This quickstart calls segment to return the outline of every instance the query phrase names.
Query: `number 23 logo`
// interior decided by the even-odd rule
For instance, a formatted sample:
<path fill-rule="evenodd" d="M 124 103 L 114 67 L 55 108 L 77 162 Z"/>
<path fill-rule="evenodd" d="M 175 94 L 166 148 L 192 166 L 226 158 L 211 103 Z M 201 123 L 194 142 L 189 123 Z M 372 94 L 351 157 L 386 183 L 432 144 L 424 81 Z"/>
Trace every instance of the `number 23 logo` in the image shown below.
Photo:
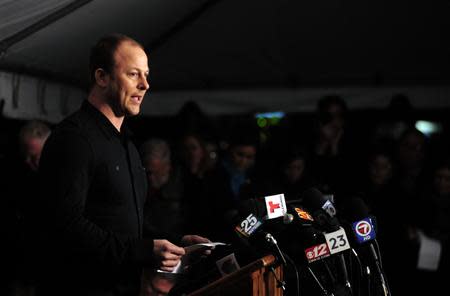
<path fill-rule="evenodd" d="M 347 243 L 346 237 L 343 236 L 345 235 L 338 235 L 337 237 L 333 237 L 329 240 L 331 244 L 331 249 L 335 250 L 336 249 L 342 247 L 344 247 Z"/>
<path fill-rule="evenodd" d="M 325 234 L 327 244 L 332 254 L 340 252 L 350 248 L 347 237 L 343 228 L 340 228 L 340 229 L 334 232 Z"/>

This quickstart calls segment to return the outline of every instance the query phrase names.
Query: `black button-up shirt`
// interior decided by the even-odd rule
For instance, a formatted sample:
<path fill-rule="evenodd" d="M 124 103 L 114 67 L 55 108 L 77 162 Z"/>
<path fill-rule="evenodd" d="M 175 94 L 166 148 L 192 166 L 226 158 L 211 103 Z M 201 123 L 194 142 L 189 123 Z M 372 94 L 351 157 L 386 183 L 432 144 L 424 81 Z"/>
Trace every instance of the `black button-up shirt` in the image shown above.
<path fill-rule="evenodd" d="M 44 245 L 51 267 L 57 269 L 55 282 L 73 284 L 80 289 L 79 294 L 94 290 L 102 295 L 129 295 L 118 291 L 126 287 L 138 285 L 140 267 L 154 264 L 152 238 L 142 239 L 143 206 L 145 201 L 147 186 L 145 173 L 137 150 L 126 131 L 119 132 L 104 115 L 89 103 L 85 101 L 80 109 L 56 126 L 46 143 L 40 161 L 40 170 L 42 191 L 38 221 L 43 222 L 39 227 L 44 235 Z M 113 293 L 103 293 L 99 291 L 116 291 Z"/>

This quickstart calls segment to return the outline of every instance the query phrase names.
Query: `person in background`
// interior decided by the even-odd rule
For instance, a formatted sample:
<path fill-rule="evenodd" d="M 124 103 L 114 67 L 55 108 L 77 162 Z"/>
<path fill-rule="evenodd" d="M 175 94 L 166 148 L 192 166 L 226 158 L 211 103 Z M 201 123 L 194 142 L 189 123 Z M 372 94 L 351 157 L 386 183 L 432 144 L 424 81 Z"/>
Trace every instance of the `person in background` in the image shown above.
<path fill-rule="evenodd" d="M 22 127 L 19 133 L 19 147 L 25 164 L 33 171 L 37 171 L 39 166 L 40 157 L 45 143 L 51 132 L 49 125 L 39 120 L 30 120 Z"/>
<path fill-rule="evenodd" d="M 179 159 L 183 173 L 185 189 L 185 201 L 183 209 L 186 214 L 185 226 L 188 232 L 196 232 L 205 230 L 206 226 L 203 219 L 203 213 L 201 212 L 205 207 L 202 195 L 204 193 L 206 176 L 213 170 L 216 165 L 217 157 L 217 152 L 213 151 L 208 151 L 207 143 L 201 133 L 193 132 L 187 132 L 178 140 L 177 159 Z"/>
<path fill-rule="evenodd" d="M 415 109 L 411 103 L 410 98 L 406 94 L 400 93 L 395 93 L 391 98 L 387 107 L 383 110 L 379 120 L 374 127 L 372 134 L 372 142 L 384 142 L 395 143 L 406 130 L 414 126 L 414 113 Z"/>
<path fill-rule="evenodd" d="M 308 162 L 308 158 L 304 149 L 299 147 L 298 145 L 289 145 L 284 149 L 278 150 L 278 155 L 273 155 L 278 161 L 278 165 L 273 173 L 269 175 L 265 184 L 268 188 L 264 190 L 267 194 L 265 195 L 284 193 L 286 201 L 299 201 L 301 198 L 301 194 L 307 189 L 314 186 L 315 184 L 309 172 Z"/>
<path fill-rule="evenodd" d="M 420 193 L 417 203 L 414 204 L 413 211 L 421 218 L 414 221 L 411 238 L 417 245 L 414 263 L 414 278 L 411 295 L 422 295 L 428 292 L 430 287 L 441 290 L 446 288 L 446 281 L 450 267 L 450 171 L 450 159 L 445 155 L 441 155 L 434 161 L 429 178 L 426 179 L 424 188 Z M 428 264 L 423 264 L 424 259 L 431 254 L 435 256 L 436 262 L 435 266 Z M 430 249 L 430 240 L 439 245 L 440 249 L 440 255 L 436 249 Z M 424 248 L 422 252 L 420 250 Z"/>
<path fill-rule="evenodd" d="M 173 164 L 172 159 L 171 150 L 168 142 L 159 138 L 151 138 L 144 142 L 140 148 L 143 165 L 146 171 L 147 178 L 149 187 L 148 188 L 147 198 L 144 207 L 144 231 L 153 232 L 157 231 L 181 235 L 184 231 L 186 210 L 183 210 L 185 189 L 184 178 L 181 170 L 179 166 Z"/>
<path fill-rule="evenodd" d="M 358 170 L 359 158 L 363 150 L 360 143 L 354 140 L 349 128 L 348 117 L 348 108 L 346 103 L 343 98 L 337 95 L 329 95 L 321 98 L 317 104 L 316 117 L 316 124 L 313 137 L 309 151 L 310 159 L 310 166 L 312 175 L 317 182 L 318 189 L 325 194 L 332 194 L 338 196 L 341 194 L 345 195 L 346 191 L 351 187 L 351 181 Z"/>
<path fill-rule="evenodd" d="M 258 197 L 259 186 L 253 170 L 259 145 L 257 136 L 252 131 L 242 130 L 234 133 L 230 140 L 226 155 L 221 160 L 214 170 L 210 171 L 205 178 L 205 184 L 202 196 L 202 201 L 203 207 L 199 208 L 197 218 L 204 222 L 208 220 L 206 232 L 208 237 L 214 237 L 215 240 L 228 241 L 232 240 L 230 229 L 233 229 L 228 215 L 239 207 L 240 202 L 247 199 Z"/>
<path fill-rule="evenodd" d="M 6 214 L 9 216 L 8 221 L 12 225 L 7 227 L 11 233 L 9 241 L 12 242 L 11 247 L 10 258 L 12 261 L 12 272 L 8 271 L 13 278 L 10 285 L 8 295 L 17 295 L 30 296 L 35 294 L 35 277 L 32 271 L 31 260 L 28 247 L 30 243 L 29 238 L 31 234 L 31 223 L 30 218 L 34 209 L 32 200 L 37 198 L 39 185 L 38 174 L 39 162 L 42 150 L 45 143 L 51 132 L 50 126 L 46 123 L 40 120 L 33 119 L 27 121 L 21 126 L 18 136 L 18 147 L 19 153 L 18 158 L 11 159 L 8 168 L 8 181 L 5 185 L 5 195 L 9 201 L 7 208 L 10 210 Z"/>
<path fill-rule="evenodd" d="M 187 173 L 201 180 L 208 171 L 214 168 L 217 160 L 217 146 L 214 146 L 214 143 L 210 141 L 206 141 L 199 133 L 193 132 L 188 132 L 181 137 L 178 147 L 178 156 Z"/>
<path fill-rule="evenodd" d="M 399 138 L 396 144 L 396 160 L 398 163 L 398 173 L 396 181 L 400 189 L 402 194 L 406 196 L 410 201 L 417 199 L 417 193 L 422 190 L 423 182 L 426 178 L 427 171 L 428 149 L 428 141 L 425 135 L 414 127 L 407 128 Z"/>

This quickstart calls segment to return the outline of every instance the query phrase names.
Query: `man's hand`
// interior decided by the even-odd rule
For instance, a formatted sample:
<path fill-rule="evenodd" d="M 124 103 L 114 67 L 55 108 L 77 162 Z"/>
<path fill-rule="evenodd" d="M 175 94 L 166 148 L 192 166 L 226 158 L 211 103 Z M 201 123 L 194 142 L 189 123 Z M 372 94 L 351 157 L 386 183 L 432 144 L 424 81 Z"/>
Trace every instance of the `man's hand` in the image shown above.
<path fill-rule="evenodd" d="M 208 239 L 204 237 L 197 235 L 184 235 L 181 240 L 181 245 L 183 246 L 187 246 L 200 243 L 208 243 L 212 242 Z"/>
<path fill-rule="evenodd" d="M 204 237 L 197 235 L 186 235 L 182 237 L 181 244 L 183 246 L 187 246 L 195 244 L 204 243 L 208 243 L 212 242 L 208 239 Z M 205 250 L 203 254 L 206 255 L 212 254 L 210 249 L 207 250 Z"/>
<path fill-rule="evenodd" d="M 184 249 L 173 244 L 167 240 L 154 240 L 154 245 L 153 252 L 158 261 L 159 269 L 169 272 L 173 271 L 173 270 L 180 261 L 181 257 L 186 253 Z"/>

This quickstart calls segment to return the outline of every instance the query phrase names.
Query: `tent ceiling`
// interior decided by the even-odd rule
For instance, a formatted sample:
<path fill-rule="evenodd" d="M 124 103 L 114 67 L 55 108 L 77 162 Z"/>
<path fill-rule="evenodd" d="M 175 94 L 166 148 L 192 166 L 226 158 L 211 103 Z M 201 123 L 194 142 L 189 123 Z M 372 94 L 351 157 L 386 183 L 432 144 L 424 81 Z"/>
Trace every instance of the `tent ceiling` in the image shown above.
<path fill-rule="evenodd" d="M 131 0 L 124 1 L 112 0 L 94 0 L 84 5 L 76 10 L 8 48 L 4 57 L 0 62 L 0 66 L 9 69 L 19 69 L 26 72 L 37 73 L 41 75 L 46 74 L 57 80 L 63 80 L 74 83 L 85 82 L 89 48 L 100 36 L 113 32 L 119 32 L 129 35 L 146 44 L 161 37 L 168 30 L 187 15 L 194 11 L 206 1 L 191 1 L 187 0 L 167 1 L 153 1 Z M 28 25 L 32 25 L 38 17 L 43 17 L 61 7 L 60 2 L 52 0 L 35 1 L 23 0 L 16 0 L 13 4 L 0 6 L 0 20 L 22 4 L 27 4 L 32 7 L 17 15 L 25 20 L 13 26 L 0 26 L 2 37 L 18 31 Z M 26 17 L 27 13 L 31 13 L 35 10 L 43 10 L 37 17 Z M 46 12 L 44 7 L 53 8 Z M 75 1 L 64 1 L 68 4 Z"/>
<path fill-rule="evenodd" d="M 301 86 L 305 84 L 362 83 L 408 81 L 418 82 L 443 81 L 449 78 L 450 52 L 447 40 L 450 32 L 450 3 L 446 1 L 435 1 L 418 3 L 404 0 L 396 1 L 381 0 L 372 3 L 353 1 L 235 0 L 217 1 L 163 0 L 141 1 L 96 0 L 88 3 L 9 48 L 0 66 L 36 70 L 76 82 L 84 81 L 89 48 L 98 37 L 109 32 L 121 32 L 133 36 L 148 46 L 151 53 L 152 81 L 154 89 L 181 89 L 277 87 Z M 9 0 L 0 5 L 0 35 L 3 39 L 51 12 L 73 1 L 40 0 Z M 194 13 L 208 3 L 212 4 L 200 13 Z"/>
<path fill-rule="evenodd" d="M 119 32 L 130 35 L 143 43 L 150 53 L 151 87 L 154 92 L 198 93 L 199 91 L 216 92 L 216 96 L 232 95 L 229 90 L 243 91 L 254 90 L 258 93 L 266 89 L 298 90 L 310 87 L 356 87 L 450 85 L 450 49 L 448 38 L 450 31 L 450 2 L 445 0 L 422 2 L 380 0 L 372 2 L 329 0 L 308 1 L 288 0 L 116 0 L 39 0 L 5 0 L 0 2 L 0 44 L 18 32 L 68 5 L 81 4 L 76 10 L 44 27 L 9 47 L 0 59 L 0 69 L 30 74 L 80 86 L 86 84 L 89 48 L 100 36 L 112 32 Z"/>

